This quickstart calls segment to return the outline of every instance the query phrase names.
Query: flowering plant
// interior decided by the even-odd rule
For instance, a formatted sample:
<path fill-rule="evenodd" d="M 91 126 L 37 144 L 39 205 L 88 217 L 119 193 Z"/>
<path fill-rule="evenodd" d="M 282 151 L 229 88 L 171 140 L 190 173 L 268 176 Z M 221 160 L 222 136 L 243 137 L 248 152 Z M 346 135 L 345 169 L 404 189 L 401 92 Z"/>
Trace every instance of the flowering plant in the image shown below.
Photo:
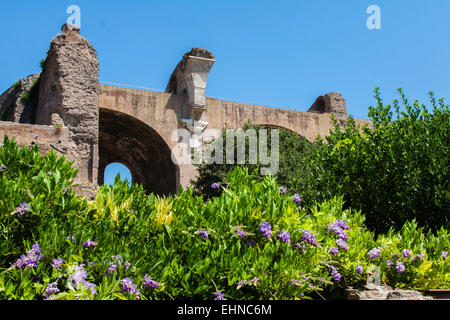
<path fill-rule="evenodd" d="M 298 299 L 321 298 L 326 291 L 341 286 L 366 282 L 375 268 L 380 270 L 380 281 L 387 284 L 410 288 L 449 288 L 448 232 L 443 228 L 435 234 L 425 234 L 414 222 L 407 222 L 399 232 L 392 230 L 384 235 L 376 236 L 365 227 L 362 212 L 342 209 L 343 198 L 335 198 L 313 207 L 299 211 L 291 193 L 281 193 L 274 178 L 268 176 L 261 181 L 241 167 L 227 174 L 228 185 L 219 196 L 206 201 L 189 189 L 180 191 L 176 196 L 157 197 L 153 194 L 147 195 L 139 184 L 131 186 L 117 178 L 113 186 L 100 186 L 92 200 L 74 194 L 71 188 L 74 172 L 67 163 L 53 155 L 40 156 L 35 148 L 17 148 L 13 142 L 6 140 L 0 151 L 0 162 L 8 168 L 0 173 L 0 179 L 5 191 L 0 194 L 0 204 L 6 205 L 0 215 L 2 229 L 0 245 L 0 299 L 141 299 Z M 24 201 L 30 206 L 29 214 L 11 214 Z"/>

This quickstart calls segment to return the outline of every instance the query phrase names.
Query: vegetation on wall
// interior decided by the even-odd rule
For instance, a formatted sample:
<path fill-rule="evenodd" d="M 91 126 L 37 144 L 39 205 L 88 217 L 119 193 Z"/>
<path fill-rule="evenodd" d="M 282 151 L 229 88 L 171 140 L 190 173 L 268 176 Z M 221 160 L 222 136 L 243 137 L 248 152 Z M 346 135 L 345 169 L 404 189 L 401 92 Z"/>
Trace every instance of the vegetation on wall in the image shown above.
<path fill-rule="evenodd" d="M 37 98 L 39 89 L 39 79 L 41 78 L 36 78 L 32 83 L 29 89 L 23 92 L 19 99 L 20 102 L 22 103 L 26 103 L 30 101 L 32 99 Z"/>

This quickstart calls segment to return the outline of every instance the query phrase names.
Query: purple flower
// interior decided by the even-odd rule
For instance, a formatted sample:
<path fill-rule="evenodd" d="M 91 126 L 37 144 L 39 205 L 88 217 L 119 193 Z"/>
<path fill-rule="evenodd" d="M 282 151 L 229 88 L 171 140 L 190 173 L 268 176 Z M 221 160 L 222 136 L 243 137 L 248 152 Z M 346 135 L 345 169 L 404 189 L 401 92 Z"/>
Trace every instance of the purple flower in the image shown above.
<path fill-rule="evenodd" d="M 338 234 L 338 238 L 344 240 L 344 241 L 348 239 L 348 235 L 343 231 Z"/>
<path fill-rule="evenodd" d="M 123 293 L 134 294 L 136 291 L 137 287 L 138 286 L 132 283 L 132 279 L 128 278 L 123 278 L 125 279 L 121 280 L 121 292 Z"/>
<path fill-rule="evenodd" d="M 348 230 L 350 229 L 344 220 L 340 219 L 335 219 L 335 222 L 334 223 L 343 230 Z"/>
<path fill-rule="evenodd" d="M 244 226 L 240 225 L 235 227 L 234 228 L 237 234 L 240 238 L 241 239 L 247 238 L 249 235 L 250 234 L 246 232 L 244 231 L 243 231 L 242 227 Z"/>
<path fill-rule="evenodd" d="M 340 282 L 341 280 L 341 274 L 337 273 L 336 274 L 332 274 L 332 279 L 336 282 Z"/>
<path fill-rule="evenodd" d="M 277 238 L 284 243 L 290 243 L 288 244 L 292 243 L 290 241 L 290 233 L 289 235 L 288 231 L 283 230 L 280 234 L 280 231 L 277 235 Z"/>
<path fill-rule="evenodd" d="M 403 262 L 398 262 L 396 265 L 396 269 L 398 273 L 403 273 L 405 270 L 405 264 L 404 266 Z"/>
<path fill-rule="evenodd" d="M 290 280 L 292 286 L 297 287 L 299 287 L 302 283 L 301 281 L 293 279 L 291 279 L 291 282 Z"/>
<path fill-rule="evenodd" d="M 340 282 L 341 280 L 341 275 L 338 273 L 334 274 L 332 274 L 332 277 L 335 282 Z"/>
<path fill-rule="evenodd" d="M 304 253 L 305 251 L 306 244 L 304 243 L 297 243 L 299 242 L 295 243 L 293 246 L 293 249 L 297 249 L 300 253 Z"/>
<path fill-rule="evenodd" d="M 300 194 L 295 194 L 293 198 L 293 202 L 297 204 L 301 202 L 302 201 L 299 195 Z"/>
<path fill-rule="evenodd" d="M 221 292 L 223 291 L 218 291 L 213 294 L 217 297 L 213 300 L 226 300 L 226 298 L 225 298 L 223 293 Z"/>
<path fill-rule="evenodd" d="M 287 192 L 287 188 L 283 186 L 279 187 L 279 189 L 280 195 L 285 194 Z"/>
<path fill-rule="evenodd" d="M 78 287 L 80 285 L 84 286 L 86 288 L 90 289 L 90 290 L 92 294 L 93 295 L 97 294 L 96 285 L 85 280 L 87 279 L 88 274 L 86 270 L 84 270 L 84 264 L 82 264 L 74 267 L 74 272 L 71 276 L 70 280 L 72 284 L 74 287 Z"/>
<path fill-rule="evenodd" d="M 344 232 L 344 230 L 348 230 L 350 229 L 344 220 L 335 219 L 335 221 L 328 226 L 328 231 L 332 232 L 338 235 L 339 238 L 343 240 L 347 240 L 348 239 L 348 235 Z"/>
<path fill-rule="evenodd" d="M 340 282 L 341 280 L 341 275 L 340 275 L 335 267 L 332 266 L 330 267 L 331 271 L 332 279 L 336 282 Z"/>
<path fill-rule="evenodd" d="M 106 272 L 106 276 L 108 276 L 117 269 L 117 265 L 116 265 L 111 262 L 110 265 L 110 266 Z"/>
<path fill-rule="evenodd" d="M 29 212 L 30 208 L 30 206 L 24 202 L 20 203 L 19 207 L 17 207 L 15 208 L 15 212 L 20 216 L 21 216 Z"/>
<path fill-rule="evenodd" d="M 329 252 L 331 255 L 337 255 L 339 253 L 339 249 L 336 247 L 332 247 Z"/>
<path fill-rule="evenodd" d="M 32 246 L 32 249 L 27 252 L 27 255 L 23 255 L 12 265 L 19 268 L 26 268 L 31 267 L 35 269 L 37 268 L 38 264 L 42 257 L 41 255 L 41 251 L 39 245 L 37 243 Z"/>
<path fill-rule="evenodd" d="M 348 251 L 349 248 L 347 243 L 341 239 L 337 239 L 336 242 L 340 248 L 344 250 L 344 251 Z"/>
<path fill-rule="evenodd" d="M 259 226 L 260 226 L 259 230 L 268 240 L 272 235 L 271 228 L 272 228 L 270 224 L 266 221 L 262 222 L 261 222 Z"/>
<path fill-rule="evenodd" d="M 74 235 L 72 234 L 71 236 L 67 237 L 67 240 L 69 240 L 73 242 L 74 242 Z"/>
<path fill-rule="evenodd" d="M 364 272 L 363 267 L 359 265 L 355 268 L 356 273 L 361 274 Z"/>
<path fill-rule="evenodd" d="M 60 291 L 57 287 L 57 283 L 55 282 L 48 284 L 43 295 L 44 296 L 44 300 L 52 300 L 53 298 L 53 294 L 56 294 L 60 292 Z"/>
<path fill-rule="evenodd" d="M 323 284 L 327 283 L 326 282 L 326 279 L 322 277 L 318 277 L 317 279 Z"/>
<path fill-rule="evenodd" d="M 393 267 L 394 264 L 393 263 L 391 260 L 387 260 L 386 263 L 388 269 L 391 269 L 389 268 Z"/>
<path fill-rule="evenodd" d="M 74 287 L 77 287 L 80 283 L 84 285 L 87 283 L 86 279 L 88 275 L 87 271 L 85 270 L 84 269 L 84 265 L 79 265 L 75 267 L 74 272 L 71 277 L 72 285 L 73 283 Z"/>
<path fill-rule="evenodd" d="M 61 266 L 64 264 L 65 260 L 63 258 L 59 258 L 57 259 L 53 259 L 52 262 L 52 267 L 57 269 L 60 270 L 61 270 Z"/>
<path fill-rule="evenodd" d="M 211 184 L 210 188 L 214 190 L 215 190 L 219 189 L 220 185 L 219 183 L 215 183 Z"/>
<path fill-rule="evenodd" d="M 117 256 L 111 256 L 111 258 L 115 260 L 117 265 L 118 266 L 120 267 L 122 263 L 122 257 L 119 255 L 115 255 Z"/>
<path fill-rule="evenodd" d="M 445 251 L 441 253 L 441 257 L 444 261 L 448 256 L 448 253 L 449 252 Z"/>
<path fill-rule="evenodd" d="M 368 253 L 370 259 L 374 259 L 378 257 L 380 257 L 381 253 L 381 249 L 377 248 L 372 248 L 374 249 L 371 249 Z"/>
<path fill-rule="evenodd" d="M 260 281 L 260 278 L 256 277 L 254 277 L 250 282 L 250 284 L 254 286 L 258 286 Z"/>
<path fill-rule="evenodd" d="M 38 243 L 34 243 L 36 244 L 32 245 L 31 253 L 32 251 L 34 254 L 39 256 L 40 258 L 41 251 L 40 247 Z"/>
<path fill-rule="evenodd" d="M 410 256 L 410 250 L 406 249 L 405 248 L 402 252 L 403 257 L 407 258 L 408 257 Z"/>
<path fill-rule="evenodd" d="M 199 229 L 198 232 L 200 236 L 206 239 L 210 238 L 208 236 L 208 235 L 207 231 L 203 229 Z"/>
<path fill-rule="evenodd" d="M 127 260 L 124 265 L 124 270 L 128 270 L 129 266 L 130 268 L 130 263 L 127 261 L 129 260 Z"/>
<path fill-rule="evenodd" d="M 300 232 L 303 232 L 301 239 L 308 244 L 315 246 L 317 245 L 317 241 L 315 237 L 315 234 L 310 231 L 306 229 L 304 229 Z"/>
<path fill-rule="evenodd" d="M 82 246 L 83 247 L 91 248 L 92 247 L 96 247 L 98 245 L 97 242 L 93 241 L 90 239 L 89 239 L 83 243 Z"/>
<path fill-rule="evenodd" d="M 247 284 L 245 280 L 243 280 L 239 281 L 239 282 L 236 289 L 238 290 L 246 286 Z"/>
<path fill-rule="evenodd" d="M 417 255 L 416 255 L 410 259 L 412 260 L 410 261 L 414 262 L 418 260 L 423 260 L 424 258 L 424 254 L 422 253 Z"/>
<path fill-rule="evenodd" d="M 154 289 L 158 289 L 162 284 L 153 280 L 152 281 L 152 277 L 148 278 L 148 275 L 146 274 L 145 273 L 143 286 L 149 288 Z"/>

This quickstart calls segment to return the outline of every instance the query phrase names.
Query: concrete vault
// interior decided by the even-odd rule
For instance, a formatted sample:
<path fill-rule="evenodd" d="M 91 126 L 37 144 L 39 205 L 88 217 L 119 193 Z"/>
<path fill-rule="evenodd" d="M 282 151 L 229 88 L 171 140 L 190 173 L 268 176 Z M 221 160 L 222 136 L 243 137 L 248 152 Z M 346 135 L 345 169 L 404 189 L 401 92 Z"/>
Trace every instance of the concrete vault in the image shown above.
<path fill-rule="evenodd" d="M 152 128 L 141 121 L 126 114 L 116 111 L 101 108 L 99 120 L 99 170 L 98 183 L 103 185 L 104 179 L 104 173 L 106 166 L 112 163 L 117 162 L 127 166 L 132 175 L 133 183 L 137 183 L 142 184 L 145 190 L 150 193 L 161 194 L 175 193 L 177 189 L 177 182 L 179 178 L 179 171 L 176 165 L 171 161 L 171 151 L 169 147 L 157 132 Z"/>

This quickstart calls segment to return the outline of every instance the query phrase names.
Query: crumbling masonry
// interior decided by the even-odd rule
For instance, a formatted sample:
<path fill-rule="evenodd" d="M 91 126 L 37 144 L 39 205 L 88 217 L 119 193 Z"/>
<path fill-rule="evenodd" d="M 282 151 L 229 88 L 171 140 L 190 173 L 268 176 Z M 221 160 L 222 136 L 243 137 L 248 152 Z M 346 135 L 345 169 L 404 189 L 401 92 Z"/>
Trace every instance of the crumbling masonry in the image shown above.
<path fill-rule="evenodd" d="M 227 128 L 238 129 L 248 122 L 269 127 L 286 128 L 312 141 L 317 135 L 326 136 L 331 126 L 330 113 L 343 123 L 347 117 L 345 101 L 340 94 L 332 92 L 319 97 L 307 112 L 303 112 L 250 105 L 209 98 L 205 94 L 207 77 L 215 61 L 213 54 L 205 49 L 195 48 L 185 54 L 170 78 L 165 93 L 102 85 L 99 82 L 97 53 L 88 40 L 81 36 L 79 28 L 66 23 L 62 28 L 62 32 L 53 39 L 41 73 L 29 76 L 20 80 L 0 96 L 0 139 L 6 134 L 11 138 L 15 138 L 19 145 L 39 144 L 42 152 L 53 150 L 75 163 L 79 170 L 77 181 L 81 188 L 91 188 L 103 183 L 105 166 L 114 162 L 122 163 L 130 169 L 134 183 L 141 183 L 148 192 L 163 194 L 176 192 L 179 186 L 188 186 L 197 173 L 194 165 L 175 165 L 171 159 L 171 153 L 177 141 L 172 140 L 172 132 L 178 128 L 194 130 L 196 126 L 203 130 L 207 127 L 221 130 Z M 360 125 L 366 121 L 356 119 Z"/>

